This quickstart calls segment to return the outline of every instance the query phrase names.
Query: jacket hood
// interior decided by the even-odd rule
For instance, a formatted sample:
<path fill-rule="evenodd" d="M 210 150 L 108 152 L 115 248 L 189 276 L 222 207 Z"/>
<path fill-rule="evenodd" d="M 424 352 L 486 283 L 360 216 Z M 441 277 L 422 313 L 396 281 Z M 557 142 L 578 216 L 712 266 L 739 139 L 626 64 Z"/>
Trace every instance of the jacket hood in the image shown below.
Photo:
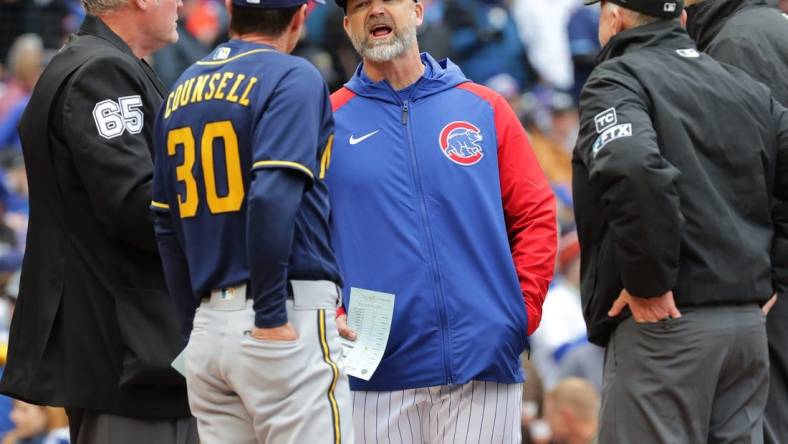
<path fill-rule="evenodd" d="M 694 43 L 680 25 L 679 20 L 664 20 L 626 30 L 615 35 L 600 52 L 597 57 L 596 62 L 600 64 L 610 59 L 620 56 L 629 51 L 650 47 L 674 47 L 678 49 L 686 49 L 695 47 Z"/>
<path fill-rule="evenodd" d="M 438 62 L 427 53 L 421 53 L 421 60 L 427 67 L 423 76 L 417 82 L 411 95 L 411 99 L 418 99 L 442 92 L 465 82 L 469 81 L 462 72 L 459 67 L 448 59 Z M 375 82 L 370 79 L 364 71 L 363 61 L 357 68 L 355 74 L 344 86 L 360 96 L 398 104 L 402 103 L 399 96 L 386 80 Z"/>
<path fill-rule="evenodd" d="M 691 37 L 695 40 L 698 48 L 703 51 L 707 48 L 723 27 L 729 18 L 739 11 L 747 8 L 763 6 L 773 6 L 777 3 L 773 0 L 705 0 L 686 8 L 687 16 L 687 31 Z"/>

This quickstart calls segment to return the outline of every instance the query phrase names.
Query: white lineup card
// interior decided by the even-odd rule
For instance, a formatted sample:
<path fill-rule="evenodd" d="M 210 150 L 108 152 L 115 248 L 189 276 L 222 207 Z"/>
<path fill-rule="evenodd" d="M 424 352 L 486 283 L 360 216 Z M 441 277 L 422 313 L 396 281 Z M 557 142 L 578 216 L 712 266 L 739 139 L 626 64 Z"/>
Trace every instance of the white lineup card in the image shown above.
<path fill-rule="evenodd" d="M 186 364 L 185 360 L 186 358 L 185 353 L 186 355 L 186 347 L 176 357 L 171 364 L 172 367 L 182 375 L 186 378 L 186 370 L 185 368 Z"/>
<path fill-rule="evenodd" d="M 356 288 L 351 288 L 348 311 L 348 325 L 357 333 L 356 341 L 341 340 L 343 348 L 343 366 L 347 374 L 364 380 L 369 381 L 379 364 L 385 351 L 390 332 L 394 306 L 395 295 L 391 294 Z"/>

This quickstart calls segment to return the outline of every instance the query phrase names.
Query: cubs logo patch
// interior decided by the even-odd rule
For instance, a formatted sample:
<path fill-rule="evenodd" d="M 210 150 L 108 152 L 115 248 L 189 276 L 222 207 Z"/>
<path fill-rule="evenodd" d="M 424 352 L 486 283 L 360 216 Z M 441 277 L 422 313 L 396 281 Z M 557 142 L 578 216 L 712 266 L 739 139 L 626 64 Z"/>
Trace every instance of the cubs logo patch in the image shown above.
<path fill-rule="evenodd" d="M 448 124 L 442 129 L 439 138 L 439 145 L 443 153 L 452 161 L 463 166 L 470 166 L 479 162 L 484 156 L 484 152 L 480 143 L 483 139 L 481 131 L 474 125 L 468 122 L 462 121 L 456 121 Z"/>

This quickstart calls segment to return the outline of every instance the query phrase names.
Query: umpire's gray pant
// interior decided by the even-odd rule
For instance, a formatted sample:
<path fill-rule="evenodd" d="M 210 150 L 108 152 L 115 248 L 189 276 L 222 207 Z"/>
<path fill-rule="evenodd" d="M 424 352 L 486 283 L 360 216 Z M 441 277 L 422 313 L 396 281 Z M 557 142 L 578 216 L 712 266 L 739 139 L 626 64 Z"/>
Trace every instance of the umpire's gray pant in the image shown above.
<path fill-rule="evenodd" d="M 638 325 L 631 317 L 622 322 L 611 337 L 606 353 L 599 442 L 606 444 L 706 444 L 761 444 L 763 440 L 763 414 L 768 392 L 768 377 L 769 367 L 764 316 L 759 307 L 753 305 L 682 308 L 682 318 Z"/>
<path fill-rule="evenodd" d="M 342 353 L 335 321 L 335 310 L 338 294 L 335 284 L 325 281 L 292 281 L 293 299 L 287 301 L 288 318 L 298 332 L 299 338 L 295 341 L 265 341 L 252 338 L 249 333 L 255 323 L 251 300 L 232 303 L 236 297 L 244 298 L 245 289 L 241 288 L 227 298 L 214 292 L 209 302 L 203 302 L 196 313 L 194 325 L 186 351 L 186 377 L 191 411 L 197 419 L 201 444 L 319 444 L 353 443 L 351 404 L 347 377 L 336 362 Z"/>

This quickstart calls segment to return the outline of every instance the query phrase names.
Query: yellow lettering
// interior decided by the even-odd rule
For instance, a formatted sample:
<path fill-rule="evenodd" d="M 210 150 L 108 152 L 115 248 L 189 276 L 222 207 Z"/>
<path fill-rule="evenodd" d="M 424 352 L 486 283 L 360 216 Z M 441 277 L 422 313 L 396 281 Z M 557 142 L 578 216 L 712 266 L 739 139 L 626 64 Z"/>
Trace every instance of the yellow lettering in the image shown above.
<path fill-rule="evenodd" d="M 191 103 L 200 103 L 203 99 L 203 91 L 205 88 L 209 75 L 204 75 L 197 78 L 196 84 L 194 87 L 191 99 Z"/>
<path fill-rule="evenodd" d="M 229 72 L 225 72 L 223 76 L 215 94 L 214 95 L 215 100 L 222 100 L 225 96 L 223 91 L 227 86 L 227 81 L 233 77 L 235 73 L 227 71 Z"/>
<path fill-rule="evenodd" d="M 214 96 L 216 89 L 216 81 L 218 81 L 221 76 L 221 73 L 214 73 L 211 77 L 209 82 L 208 83 L 209 91 L 205 96 L 205 100 L 211 100 Z"/>
<path fill-rule="evenodd" d="M 173 112 L 177 110 L 179 108 L 179 104 L 180 98 L 182 92 L 183 84 L 179 84 L 177 88 L 176 89 L 172 104 L 172 110 Z"/>
<path fill-rule="evenodd" d="M 166 106 L 164 117 L 166 120 L 170 116 L 172 111 L 171 108 L 171 104 L 175 94 L 174 92 L 170 92 L 167 99 Z"/>
<path fill-rule="evenodd" d="M 185 84 L 182 95 L 180 101 L 180 106 L 185 106 L 189 104 L 190 94 L 191 96 L 191 90 L 194 84 L 195 79 L 191 77 Z"/>
<path fill-rule="evenodd" d="M 255 77 L 250 77 L 249 82 L 239 102 L 241 105 L 245 106 L 249 106 L 250 102 L 249 98 L 248 98 L 251 91 L 253 87 L 256 83 L 258 79 Z"/>
<path fill-rule="evenodd" d="M 230 91 L 226 97 L 226 100 L 232 102 L 238 102 L 239 98 L 235 94 L 242 81 L 244 80 L 245 76 L 244 74 L 238 74 L 238 75 L 235 82 Z"/>

